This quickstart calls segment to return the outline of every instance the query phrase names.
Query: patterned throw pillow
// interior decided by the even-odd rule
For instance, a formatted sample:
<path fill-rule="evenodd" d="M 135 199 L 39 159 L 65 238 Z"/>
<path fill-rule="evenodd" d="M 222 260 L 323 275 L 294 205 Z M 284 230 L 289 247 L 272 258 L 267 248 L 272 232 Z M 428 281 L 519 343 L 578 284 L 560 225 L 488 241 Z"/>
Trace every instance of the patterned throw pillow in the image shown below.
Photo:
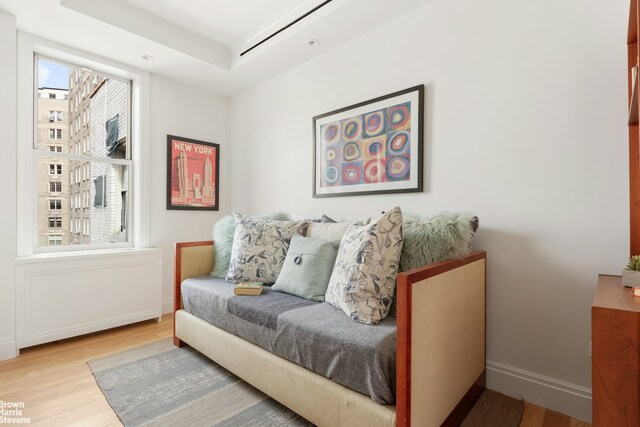
<path fill-rule="evenodd" d="M 225 279 L 228 272 L 230 261 L 236 226 L 235 216 L 231 215 L 226 215 L 216 222 L 213 228 L 214 254 L 214 266 L 210 276 Z M 292 218 L 286 213 L 278 211 L 274 213 L 259 217 L 259 219 L 266 220 L 275 220 L 288 221 Z"/>
<path fill-rule="evenodd" d="M 251 218 L 235 212 L 236 226 L 229 269 L 226 280 L 233 283 L 252 281 L 260 281 L 270 285 L 275 282 L 284 262 L 292 236 L 296 234 L 304 234 L 308 221 L 267 221 Z"/>
<path fill-rule="evenodd" d="M 402 233 L 402 214 L 400 208 L 396 207 L 383 215 L 377 221 L 365 226 L 351 227 L 343 237 L 325 297 L 325 301 L 341 309 L 353 319 L 363 324 L 376 324 L 386 317 L 392 304 L 403 240 Z"/>

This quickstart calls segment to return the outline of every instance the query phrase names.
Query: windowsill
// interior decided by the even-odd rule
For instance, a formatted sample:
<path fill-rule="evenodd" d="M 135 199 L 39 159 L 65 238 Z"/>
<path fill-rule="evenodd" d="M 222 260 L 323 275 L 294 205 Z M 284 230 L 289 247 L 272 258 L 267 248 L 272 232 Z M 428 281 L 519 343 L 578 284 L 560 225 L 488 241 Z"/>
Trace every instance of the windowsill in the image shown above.
<path fill-rule="evenodd" d="M 16 264 L 27 264 L 43 262 L 49 262 L 57 260 L 67 259 L 97 258 L 137 254 L 140 255 L 162 254 L 162 250 L 159 248 L 142 248 L 129 247 L 125 248 L 103 249 L 68 251 L 60 251 L 41 253 L 19 257 L 16 258 Z"/>

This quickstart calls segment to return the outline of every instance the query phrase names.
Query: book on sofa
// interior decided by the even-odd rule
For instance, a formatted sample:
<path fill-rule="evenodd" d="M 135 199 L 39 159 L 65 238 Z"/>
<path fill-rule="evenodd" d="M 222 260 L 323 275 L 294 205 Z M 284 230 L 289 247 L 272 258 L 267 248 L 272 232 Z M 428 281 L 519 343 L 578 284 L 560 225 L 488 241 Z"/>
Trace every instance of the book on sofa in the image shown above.
<path fill-rule="evenodd" d="M 235 295 L 260 295 L 262 291 L 263 287 L 263 282 L 246 282 L 235 285 L 234 292 Z"/>

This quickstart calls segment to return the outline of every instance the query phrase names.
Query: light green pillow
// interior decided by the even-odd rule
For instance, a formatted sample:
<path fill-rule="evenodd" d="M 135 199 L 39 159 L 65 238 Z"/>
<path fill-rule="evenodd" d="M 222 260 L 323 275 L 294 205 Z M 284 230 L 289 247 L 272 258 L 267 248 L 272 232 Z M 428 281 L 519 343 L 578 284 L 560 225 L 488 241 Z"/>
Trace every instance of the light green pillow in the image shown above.
<path fill-rule="evenodd" d="M 329 241 L 322 239 L 294 235 L 291 240 L 288 252 L 281 271 L 275 283 L 271 289 L 282 292 L 293 294 L 309 300 L 323 302 L 325 294 L 334 265 L 339 247 L 341 241 Z"/>
<path fill-rule="evenodd" d="M 228 272 L 236 226 L 236 222 L 233 215 L 226 215 L 217 222 L 213 228 L 214 252 L 214 266 L 210 276 L 225 279 Z M 286 213 L 282 212 L 276 212 L 272 214 L 259 217 L 265 220 L 277 220 L 286 221 L 290 220 L 290 216 Z"/>
<path fill-rule="evenodd" d="M 474 224 L 476 228 L 478 218 L 469 213 L 451 213 L 443 212 L 431 217 L 423 217 L 415 215 L 404 215 L 403 228 L 404 239 L 399 267 L 401 272 L 449 259 L 459 259 L 467 256 L 472 252 L 471 243 L 475 233 Z"/>

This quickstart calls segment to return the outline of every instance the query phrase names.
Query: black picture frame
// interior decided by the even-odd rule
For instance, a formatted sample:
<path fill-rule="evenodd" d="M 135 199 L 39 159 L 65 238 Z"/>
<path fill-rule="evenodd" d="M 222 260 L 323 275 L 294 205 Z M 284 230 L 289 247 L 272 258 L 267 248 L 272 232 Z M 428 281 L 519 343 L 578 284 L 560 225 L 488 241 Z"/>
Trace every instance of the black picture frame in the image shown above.
<path fill-rule="evenodd" d="M 380 194 L 423 192 L 424 94 L 425 88 L 422 84 L 332 111 L 313 117 L 313 138 L 314 144 L 313 167 L 313 198 Z M 388 148 L 386 142 L 392 143 Z"/>
<path fill-rule="evenodd" d="M 166 194 L 166 210 L 188 210 L 219 211 L 219 178 L 220 144 L 171 135 L 167 135 L 167 171 Z M 189 168 L 195 168 L 196 172 Z"/>

